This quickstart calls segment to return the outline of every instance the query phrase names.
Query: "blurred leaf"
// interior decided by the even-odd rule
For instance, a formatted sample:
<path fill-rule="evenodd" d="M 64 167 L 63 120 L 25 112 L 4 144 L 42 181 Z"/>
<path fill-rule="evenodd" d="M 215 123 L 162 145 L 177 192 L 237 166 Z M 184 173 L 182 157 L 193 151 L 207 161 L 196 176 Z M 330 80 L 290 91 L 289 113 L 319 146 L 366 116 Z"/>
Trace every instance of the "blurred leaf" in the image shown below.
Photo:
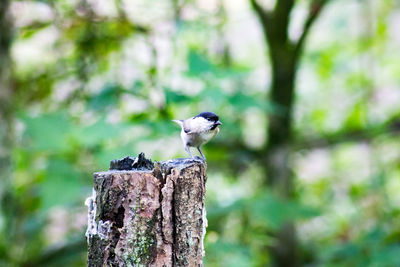
<path fill-rule="evenodd" d="M 364 184 L 352 184 L 349 190 L 349 194 L 352 198 L 357 199 L 364 197 L 365 197 L 367 190 L 367 186 Z"/>
<path fill-rule="evenodd" d="M 171 120 L 167 119 L 160 119 L 156 121 L 147 120 L 141 121 L 141 125 L 145 127 L 149 130 L 149 134 L 148 134 L 141 139 L 142 140 L 148 140 L 146 141 L 154 140 L 163 136 L 168 136 L 172 134 L 176 135 L 180 130 L 179 126 Z"/>
<path fill-rule="evenodd" d="M 72 135 L 77 142 L 82 145 L 86 147 L 92 147 L 103 143 L 108 140 L 112 140 L 113 138 L 122 137 L 124 133 L 130 127 L 126 124 L 121 123 L 119 124 L 111 124 L 106 122 L 104 118 L 102 118 L 92 124 L 85 127 L 79 127 L 81 128 L 76 127 Z"/>
<path fill-rule="evenodd" d="M 327 80 L 331 77 L 331 73 L 332 73 L 335 67 L 335 59 L 340 51 L 341 47 L 337 44 L 333 44 L 332 46 L 312 55 L 313 61 L 317 64 L 316 69 L 317 73 L 322 80 Z"/>
<path fill-rule="evenodd" d="M 53 206 L 71 204 L 80 201 L 84 188 L 89 192 L 89 185 L 90 177 L 86 177 L 69 162 L 61 159 L 56 159 L 54 158 L 49 160 L 46 177 L 40 186 L 41 194 L 42 192 L 43 209 L 47 209 Z"/>
<path fill-rule="evenodd" d="M 267 112 L 274 112 L 276 113 L 280 111 L 280 110 L 277 106 L 271 105 L 271 103 L 267 101 L 267 99 L 262 96 L 258 95 L 251 96 L 239 91 L 232 96 L 231 95 L 228 99 L 229 103 L 231 103 L 236 110 L 240 111 L 244 111 L 250 108 L 257 108 Z"/>
<path fill-rule="evenodd" d="M 367 121 L 367 112 L 365 104 L 361 102 L 359 102 L 354 106 L 352 111 L 349 115 L 346 121 L 346 127 L 349 129 L 362 129 L 366 123 Z"/>
<path fill-rule="evenodd" d="M 194 76 L 212 72 L 215 70 L 212 64 L 202 55 L 198 53 L 194 50 L 193 49 L 189 51 L 187 60 L 188 62 L 188 68 L 189 66 L 188 74 Z"/>
<path fill-rule="evenodd" d="M 320 215 L 317 209 L 303 205 L 297 202 L 283 199 L 278 197 L 271 193 L 266 193 L 266 194 L 259 196 L 255 198 L 251 201 L 251 209 L 252 219 L 259 222 L 264 223 L 275 229 L 279 228 L 283 224 L 290 221 L 294 221 L 300 219 L 308 219 Z"/>
<path fill-rule="evenodd" d="M 358 256 L 360 252 L 360 248 L 356 245 L 351 243 L 346 243 L 335 246 L 334 246 L 330 248 L 326 248 L 326 250 L 321 253 L 321 255 L 325 262 L 341 263 L 343 267 L 344 266 L 348 265 L 346 264 L 352 264 L 349 266 L 352 266 L 357 263 L 358 259 L 357 258 L 357 254 Z"/>
<path fill-rule="evenodd" d="M 102 58 L 106 56 L 114 50 L 119 49 L 123 39 L 128 38 L 135 30 L 135 28 L 128 19 L 110 20 L 105 20 L 93 21 L 76 18 L 73 24 L 68 24 L 69 27 L 64 29 L 63 33 L 66 38 L 75 41 L 78 45 L 77 56 L 81 56 L 81 53 L 87 53 L 83 56 L 95 56 L 98 58 Z"/>
<path fill-rule="evenodd" d="M 212 87 L 208 87 L 201 91 L 201 93 L 197 96 L 197 100 L 201 100 L 205 101 L 210 104 L 214 104 L 216 104 L 212 106 L 221 106 L 227 103 L 228 97 L 229 96 L 220 89 L 221 88 Z M 211 105 L 207 108 L 211 110 Z"/>
<path fill-rule="evenodd" d="M 22 116 L 21 118 L 26 127 L 24 132 L 24 136 L 28 139 L 28 148 L 36 150 L 48 151 L 53 153 L 58 151 L 64 151 L 68 149 L 68 144 L 66 141 L 66 137 L 71 128 L 71 125 L 69 121 L 63 113 L 51 113 L 49 114 L 43 114 L 37 117 Z"/>
<path fill-rule="evenodd" d="M 216 205 L 210 206 L 207 210 L 207 217 L 212 219 L 213 217 L 217 217 L 226 216 L 230 213 L 237 211 L 242 211 L 240 210 L 246 209 L 246 200 L 244 199 L 240 199 L 234 202 L 229 205 L 225 206 L 220 206 Z"/>
<path fill-rule="evenodd" d="M 89 99 L 88 103 L 88 107 L 95 110 L 105 112 L 105 110 L 111 107 L 115 107 L 116 109 L 119 98 L 119 96 L 123 89 L 121 86 L 115 84 L 111 84 L 107 83 L 100 92 L 99 94 L 95 95 Z"/>
<path fill-rule="evenodd" d="M 364 90 L 370 88 L 374 85 L 373 84 L 372 78 L 367 76 L 369 74 L 362 72 L 356 72 L 348 74 L 346 81 L 346 87 L 350 90 L 358 92 L 360 89 Z"/>
<path fill-rule="evenodd" d="M 219 66 L 215 73 L 216 77 L 217 78 L 221 79 L 225 78 L 230 79 L 237 79 L 242 80 L 246 78 L 250 74 L 252 69 L 246 66 L 243 66 L 235 65 L 227 67 L 223 66 Z"/>
<path fill-rule="evenodd" d="M 400 266 L 400 245 L 391 245 L 387 246 L 384 246 L 374 253 L 370 261 L 370 265 L 368 266 L 379 267 L 385 267 Z"/>
<path fill-rule="evenodd" d="M 86 255 L 87 245 L 86 240 L 82 234 L 62 244 L 58 244 L 57 246 L 52 246 L 42 251 L 41 254 L 38 254 L 28 261 L 25 266 L 61 266 L 82 266 L 86 260 Z"/>
<path fill-rule="evenodd" d="M 182 103 L 190 102 L 192 99 L 189 97 L 181 93 L 170 90 L 172 89 L 166 88 L 165 87 L 164 91 L 166 98 L 166 104 L 168 105 Z"/>
<path fill-rule="evenodd" d="M 52 92 L 54 83 L 55 83 L 54 70 L 52 67 L 43 66 L 42 66 L 31 69 L 32 73 L 28 73 L 22 72 L 20 77 L 16 78 L 17 87 L 16 93 L 17 97 L 16 102 L 22 104 L 22 106 L 32 104 L 37 102 L 35 101 L 40 101 L 44 100 L 50 96 Z"/>
<path fill-rule="evenodd" d="M 328 110 L 320 108 L 321 109 L 314 109 L 311 113 L 311 119 L 312 123 L 316 126 L 318 130 L 323 131 L 326 119 L 327 119 L 328 115 Z"/>
<path fill-rule="evenodd" d="M 216 266 L 237 267 L 244 267 L 248 266 L 251 261 L 250 253 L 247 247 L 243 246 L 243 245 L 225 242 L 218 241 L 214 243 L 206 243 L 207 256 L 205 259 L 205 265 L 209 266 L 213 266 L 213 262 Z"/>
<path fill-rule="evenodd" d="M 35 34 L 39 32 L 41 30 L 51 25 L 49 22 L 36 22 L 20 29 L 20 36 L 22 39 L 26 39 L 31 37 Z"/>

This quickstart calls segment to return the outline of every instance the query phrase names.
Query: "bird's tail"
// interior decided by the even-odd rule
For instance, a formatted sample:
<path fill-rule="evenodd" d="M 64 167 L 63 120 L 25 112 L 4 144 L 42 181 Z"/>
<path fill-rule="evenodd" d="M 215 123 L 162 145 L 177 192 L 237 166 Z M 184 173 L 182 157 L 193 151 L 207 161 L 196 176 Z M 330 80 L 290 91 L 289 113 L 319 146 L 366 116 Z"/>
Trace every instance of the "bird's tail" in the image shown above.
<path fill-rule="evenodd" d="M 183 125 L 183 120 L 171 120 L 174 122 L 178 124 L 182 127 Z"/>

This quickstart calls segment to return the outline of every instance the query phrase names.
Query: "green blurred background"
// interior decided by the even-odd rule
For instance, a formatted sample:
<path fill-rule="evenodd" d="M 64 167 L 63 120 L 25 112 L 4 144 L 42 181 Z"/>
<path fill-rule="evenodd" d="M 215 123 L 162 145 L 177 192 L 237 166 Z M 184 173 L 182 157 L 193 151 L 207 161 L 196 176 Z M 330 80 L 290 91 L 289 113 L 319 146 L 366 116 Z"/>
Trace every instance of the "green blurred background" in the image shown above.
<path fill-rule="evenodd" d="M 206 248 L 205 266 L 400 266 L 400 83 L 400 2 L 396 0 L 234 0 L 72 0 L 1 1 L 0 6 L 0 153 L 1 199 L 0 266 L 86 266 L 86 241 L 84 235 L 87 220 L 84 199 L 91 194 L 93 172 L 108 169 L 110 160 L 145 152 L 147 157 L 157 161 L 186 156 L 179 137 L 179 128 L 170 120 L 187 118 L 203 111 L 215 111 L 223 123 L 219 135 L 203 148 L 208 161 L 207 204 L 208 229 L 205 239 Z"/>

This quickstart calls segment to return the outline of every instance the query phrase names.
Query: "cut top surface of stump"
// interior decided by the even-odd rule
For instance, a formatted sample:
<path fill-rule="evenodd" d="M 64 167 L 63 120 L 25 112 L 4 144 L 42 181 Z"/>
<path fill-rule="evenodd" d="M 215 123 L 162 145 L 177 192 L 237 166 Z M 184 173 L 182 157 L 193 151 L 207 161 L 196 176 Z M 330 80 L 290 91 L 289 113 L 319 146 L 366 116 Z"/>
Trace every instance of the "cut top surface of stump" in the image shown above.
<path fill-rule="evenodd" d="M 132 171 L 139 172 L 153 172 L 158 169 L 167 170 L 174 168 L 178 169 L 179 171 L 190 166 L 198 164 L 202 164 L 206 165 L 206 162 L 201 159 L 202 158 L 197 157 L 197 159 L 185 158 L 179 158 L 158 162 L 153 163 L 150 159 L 145 158 L 144 153 L 140 153 L 137 158 L 132 157 L 128 156 L 122 159 L 110 161 L 110 170 L 101 172 L 95 172 L 98 174 L 105 173 L 109 172 L 128 173 Z"/>
<path fill-rule="evenodd" d="M 122 159 L 110 161 L 110 170 L 150 170 L 154 169 L 154 165 L 152 161 L 148 159 L 145 158 L 145 154 L 143 152 L 139 154 L 137 158 L 133 158 L 129 156 L 126 157 Z"/>

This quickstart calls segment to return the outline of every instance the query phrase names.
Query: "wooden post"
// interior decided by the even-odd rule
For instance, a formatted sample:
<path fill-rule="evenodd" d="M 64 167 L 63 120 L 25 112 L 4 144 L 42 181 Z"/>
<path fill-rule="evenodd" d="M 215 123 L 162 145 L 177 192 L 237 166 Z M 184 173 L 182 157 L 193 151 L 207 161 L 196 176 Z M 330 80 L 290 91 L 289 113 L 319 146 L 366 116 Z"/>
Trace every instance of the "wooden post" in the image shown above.
<path fill-rule="evenodd" d="M 137 159 L 128 157 L 121 160 L 113 161 L 109 171 L 95 173 L 93 195 L 87 199 L 86 204 L 89 208 L 89 214 L 88 227 L 86 235 L 88 240 L 88 266 L 202 266 L 202 259 L 204 255 L 203 240 L 207 223 L 204 201 L 205 197 L 206 169 L 206 164 L 192 159 L 177 159 L 153 163 L 145 158 L 142 152 Z"/>

